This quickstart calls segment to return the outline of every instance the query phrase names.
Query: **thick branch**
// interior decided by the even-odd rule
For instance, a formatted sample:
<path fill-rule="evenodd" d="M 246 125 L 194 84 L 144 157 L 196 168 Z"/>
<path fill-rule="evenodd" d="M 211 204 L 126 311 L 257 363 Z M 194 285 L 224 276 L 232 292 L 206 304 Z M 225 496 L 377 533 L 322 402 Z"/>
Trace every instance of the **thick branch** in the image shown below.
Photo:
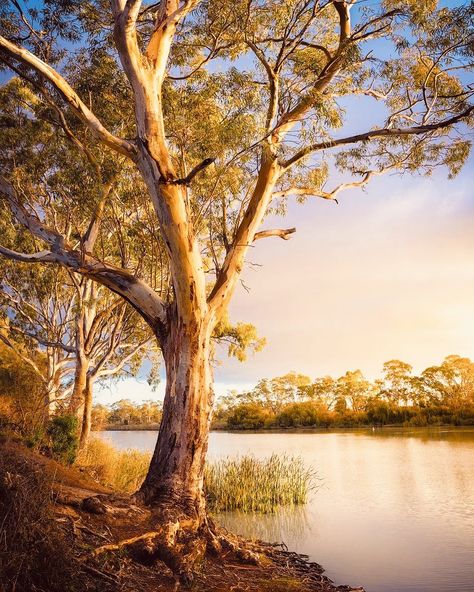
<path fill-rule="evenodd" d="M 312 107 L 314 103 L 316 95 L 324 92 L 341 69 L 341 59 L 343 55 L 349 39 L 351 30 L 349 11 L 350 7 L 349 3 L 344 0 L 333 0 L 333 4 L 339 16 L 339 26 L 340 34 L 338 47 L 333 56 L 326 64 L 310 91 L 303 95 L 299 101 L 291 110 L 286 112 L 280 119 L 275 127 L 273 135 L 273 141 L 278 144 L 284 135 L 290 131 L 305 115 Z"/>
<path fill-rule="evenodd" d="M 344 138 L 336 139 L 313 144 L 303 148 L 297 152 L 290 158 L 281 164 L 282 168 L 287 169 L 300 160 L 311 153 L 318 151 L 361 142 L 366 142 L 376 138 L 387 137 L 399 137 L 429 133 L 435 131 L 449 127 L 466 119 L 474 112 L 474 106 L 471 105 L 461 113 L 447 119 L 432 124 L 428 124 L 404 128 L 382 128 L 371 130 L 367 132 Z"/>
<path fill-rule="evenodd" d="M 226 308 L 234 290 L 242 269 L 246 253 L 254 240 L 257 230 L 261 223 L 271 199 L 273 189 L 281 173 L 281 169 L 273 155 L 265 152 L 255 187 L 244 215 L 235 234 L 232 244 L 227 254 L 214 286 L 208 298 L 208 302 L 218 315 Z"/>
<path fill-rule="evenodd" d="M 176 0 L 161 1 L 160 4 L 154 30 L 146 50 L 146 57 L 154 64 L 155 72 L 160 85 L 164 76 L 172 40 L 174 36 L 177 25 L 201 0 L 185 0 L 182 5 Z"/>
<path fill-rule="evenodd" d="M 9 259 L 27 263 L 53 263 L 58 262 L 56 254 L 50 251 L 46 250 L 34 253 L 23 253 L 17 252 L 2 246 L 0 246 L 0 254 Z"/>
<path fill-rule="evenodd" d="M 62 76 L 47 64 L 26 49 L 17 46 L 0 35 L 0 48 L 12 57 L 31 67 L 38 73 L 45 77 L 61 94 L 65 100 L 83 122 L 94 134 L 98 139 L 110 148 L 132 159 L 132 161 L 135 157 L 135 148 L 131 143 L 123 139 L 116 137 L 107 130 L 93 113 L 82 101 L 72 88 Z"/>
<path fill-rule="evenodd" d="M 154 330 L 164 330 L 167 322 L 166 306 L 155 291 L 144 282 L 136 277 L 128 271 L 100 261 L 88 253 L 72 249 L 58 232 L 50 228 L 20 205 L 13 186 L 4 178 L 0 176 L 0 194 L 4 194 L 12 212 L 21 224 L 30 230 L 33 235 L 50 245 L 52 249 L 32 254 L 19 253 L 0 246 L 0 254 L 8 258 L 30 263 L 35 262 L 56 263 L 106 286 L 129 302 L 145 319 Z"/>

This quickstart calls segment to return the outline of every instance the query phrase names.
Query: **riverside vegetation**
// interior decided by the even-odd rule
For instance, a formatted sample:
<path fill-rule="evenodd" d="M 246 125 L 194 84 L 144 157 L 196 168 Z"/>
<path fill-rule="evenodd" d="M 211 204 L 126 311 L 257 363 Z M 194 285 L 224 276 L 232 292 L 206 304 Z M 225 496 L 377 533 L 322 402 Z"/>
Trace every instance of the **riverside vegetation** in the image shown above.
<path fill-rule="evenodd" d="M 430 366 L 417 375 L 413 374 L 411 365 L 399 360 L 391 360 L 384 364 L 381 378 L 373 381 L 367 380 L 360 370 L 349 371 L 337 379 L 327 376 L 317 378 L 313 381 L 307 376 L 292 372 L 276 378 L 260 380 L 252 390 L 240 393 L 235 391 L 219 399 L 214 417 L 213 427 L 217 429 L 250 430 L 261 429 L 314 427 L 318 428 L 397 425 L 407 426 L 452 425 L 472 425 L 474 421 L 474 364 L 469 358 L 453 355 L 445 358 L 441 364 Z M 147 401 L 137 405 L 125 398 L 109 406 L 95 405 L 92 415 L 94 429 L 158 429 L 161 413 L 159 403 Z"/>
<path fill-rule="evenodd" d="M 152 455 L 134 450 L 120 451 L 100 439 L 91 439 L 88 447 L 79 451 L 75 417 L 66 416 L 48 426 L 42 441 L 26 443 L 12 434 L 0 434 L 0 590 L 20 592 L 78 592 L 85 589 L 96 592 L 123 590 L 133 592 L 139 584 L 144 590 L 176 591 L 176 579 L 164 565 L 133 563 L 140 554 L 137 544 L 143 539 L 133 535 L 143 522 L 151 519 L 150 511 L 131 502 L 128 494 L 138 488 L 145 477 Z M 238 509 L 245 512 L 272 512 L 280 505 L 303 504 L 315 482 L 314 472 L 305 468 L 300 458 L 272 455 L 268 460 L 260 461 L 248 456 L 235 460 L 221 460 L 206 467 L 206 494 L 209 510 L 215 514 L 223 510 Z M 217 592 L 232 586 L 237 590 L 245 579 L 246 589 L 260 592 L 266 590 L 304 592 L 308 590 L 335 592 L 352 588 L 334 586 L 321 567 L 275 545 L 246 541 L 232 535 L 235 549 L 246 549 L 246 557 L 238 555 L 246 564 L 229 566 L 225 571 L 211 558 L 203 559 L 206 568 L 197 573 L 193 588 L 197 592 Z M 106 552 L 119 549 L 113 540 L 127 535 L 127 552 L 114 557 Z M 230 546 L 226 554 L 234 552 Z"/>
<path fill-rule="evenodd" d="M 280 506 L 298 505 L 306 503 L 309 494 L 316 484 L 316 473 L 310 468 L 305 467 L 301 458 L 274 454 L 264 461 L 247 455 L 236 459 L 224 459 L 207 463 L 205 474 L 205 489 L 208 506 L 211 512 L 237 510 L 248 512 L 273 512 Z M 132 493 L 139 488 L 145 477 L 152 454 L 135 450 L 118 450 L 108 443 L 98 438 L 93 438 L 86 449 L 79 452 L 76 464 L 99 482 L 124 493 Z"/>

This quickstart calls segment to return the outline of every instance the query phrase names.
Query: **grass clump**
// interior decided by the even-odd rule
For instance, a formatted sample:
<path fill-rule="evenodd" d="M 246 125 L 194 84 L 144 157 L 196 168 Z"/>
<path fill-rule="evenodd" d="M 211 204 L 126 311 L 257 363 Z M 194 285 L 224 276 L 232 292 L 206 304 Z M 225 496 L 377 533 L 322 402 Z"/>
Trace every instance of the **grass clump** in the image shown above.
<path fill-rule="evenodd" d="M 118 450 L 109 443 L 97 438 L 92 438 L 86 449 L 80 451 L 76 460 L 76 465 L 84 469 L 95 479 L 101 483 L 119 491 L 127 493 L 132 493 L 138 489 L 143 481 L 149 466 L 151 454 L 137 450 Z"/>
<path fill-rule="evenodd" d="M 244 456 L 237 459 L 223 459 L 207 465 L 205 476 L 205 486 L 210 510 L 216 512 L 238 510 L 245 512 L 257 512 L 268 513 L 273 512 L 280 506 L 298 505 L 306 503 L 310 492 L 316 486 L 316 476 L 314 470 L 306 468 L 301 458 L 283 455 L 272 454 L 269 458 L 261 460 L 251 456 Z"/>

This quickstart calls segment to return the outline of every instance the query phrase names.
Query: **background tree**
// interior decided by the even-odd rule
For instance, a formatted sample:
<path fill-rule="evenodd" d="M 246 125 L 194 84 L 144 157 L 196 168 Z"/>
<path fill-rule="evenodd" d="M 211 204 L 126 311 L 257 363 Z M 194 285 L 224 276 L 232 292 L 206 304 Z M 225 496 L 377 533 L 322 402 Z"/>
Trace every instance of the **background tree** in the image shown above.
<path fill-rule="evenodd" d="M 38 433 L 44 424 L 44 407 L 47 396 L 44 383 L 37 371 L 29 363 L 25 363 L 23 356 L 23 346 L 17 342 L 13 348 L 0 341 L 0 425 L 4 424 L 15 429 L 30 437 Z M 32 360 L 39 369 L 46 364 L 44 357 L 39 354 Z M 32 355 L 28 353 L 28 358 Z"/>
<path fill-rule="evenodd" d="M 335 393 L 337 400 L 344 401 L 355 411 L 359 411 L 364 408 L 366 400 L 373 392 L 373 388 L 370 382 L 366 380 L 360 370 L 354 371 L 347 371 L 344 375 L 337 379 L 335 387 Z"/>
<path fill-rule="evenodd" d="M 46 9 L 19 15 L 16 3 L 2 8 L 1 60 L 34 86 L 37 79 L 58 98 L 60 113 L 74 114 L 87 128 L 87 141 L 96 142 L 123 156 L 132 178 L 141 178 L 143 203 L 152 204 L 169 265 L 170 290 L 164 294 L 112 253 L 82 247 L 88 235 L 78 228 L 79 244 L 45 220 L 31 206 L 51 180 L 15 174 L 15 166 L 7 168 L 0 183 L 0 191 L 17 222 L 31 231 L 44 248 L 34 252 L 17 252 L 2 246 L 2 255 L 25 262 L 57 263 L 104 285 L 130 302 L 149 324 L 159 342 L 165 361 L 167 380 L 161 428 L 150 469 L 139 496 L 160 510 L 165 526 L 155 545 L 186 581 L 202 540 L 216 542 L 206 516 L 202 483 L 212 405 L 211 335 L 226 311 L 239 279 L 248 250 L 256 240 L 271 237 L 288 238 L 295 229 L 258 230 L 268 212 L 283 211 L 288 196 L 316 196 L 333 201 L 344 188 L 364 186 L 370 178 L 388 171 L 428 171 L 445 164 L 454 175 L 466 160 L 470 144 L 461 136 L 474 110 L 469 101 L 473 92 L 464 75 L 472 60 L 471 5 L 437 10 L 435 2 L 385 1 L 368 6 L 344 0 L 241 1 L 224 3 L 211 0 L 169 0 L 142 6 L 141 0 L 112 0 L 110 12 L 97 3 L 49 0 Z M 91 39 L 81 38 L 81 55 L 108 55 L 118 57 L 129 86 L 129 108 L 122 113 L 122 124 L 103 109 L 104 101 L 83 96 L 70 85 L 81 64 L 66 58 L 82 27 Z M 356 94 L 384 103 L 386 119 L 358 133 L 344 132 L 344 121 L 351 121 L 351 111 L 342 109 L 342 99 Z M 173 551 L 178 525 L 186 531 L 188 546 L 178 557 Z M 327 157 L 348 181 L 326 188 L 325 182 L 333 171 Z M 215 58 L 223 68 L 208 67 Z M 110 86 L 108 105 L 115 100 Z"/>
<path fill-rule="evenodd" d="M 456 355 L 452 355 L 445 358 L 441 365 L 429 367 L 422 372 L 418 384 L 420 391 L 419 397 L 424 404 L 436 407 L 444 407 L 451 410 L 456 414 L 461 415 L 463 410 L 472 405 L 472 399 L 474 392 L 474 363 L 469 359 Z"/>
<path fill-rule="evenodd" d="M 42 383 L 44 395 L 43 408 L 43 417 L 45 421 L 62 406 L 68 393 L 66 384 L 74 369 L 74 359 L 73 334 L 74 300 L 70 289 L 65 283 L 65 273 L 51 269 L 31 268 L 31 266 L 17 265 L 12 266 L 9 262 L 1 261 L 0 268 L 3 277 L 0 282 L 0 303 L 1 307 L 0 340 L 28 365 Z M 38 364 L 40 358 L 42 363 Z"/>
<path fill-rule="evenodd" d="M 412 366 L 399 360 L 391 360 L 384 363 L 383 368 L 383 381 L 380 386 L 380 395 L 398 404 L 403 401 L 406 406 L 413 390 L 412 379 Z"/>

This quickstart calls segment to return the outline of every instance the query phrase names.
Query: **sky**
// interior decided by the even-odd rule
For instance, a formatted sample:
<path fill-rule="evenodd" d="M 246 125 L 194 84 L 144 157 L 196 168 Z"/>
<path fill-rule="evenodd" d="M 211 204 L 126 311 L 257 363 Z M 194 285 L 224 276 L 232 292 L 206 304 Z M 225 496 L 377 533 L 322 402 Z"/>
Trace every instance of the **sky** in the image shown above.
<path fill-rule="evenodd" d="M 232 389 L 243 390 L 251 387 L 261 378 L 278 376 L 293 370 L 314 377 L 328 374 L 337 377 L 349 370 L 360 369 L 369 379 L 378 376 L 384 361 L 395 358 L 410 362 L 417 372 L 453 353 L 474 358 L 474 170 L 472 157 L 458 177 L 448 181 L 446 171 L 437 170 L 431 178 L 387 176 L 374 179 L 365 190 L 355 189 L 340 194 L 339 205 L 315 197 L 302 205 L 292 203 L 285 218 L 266 220 L 265 227 L 296 227 L 297 231 L 289 242 L 274 238 L 258 241 L 250 254 L 243 278 L 248 291 L 240 285 L 230 308 L 231 320 L 252 322 L 267 340 L 264 350 L 249 357 L 245 364 L 229 358 L 224 350 L 219 352 L 220 364 L 215 368 L 216 394 L 221 395 Z M 98 400 L 108 403 L 123 397 L 139 400 L 163 396 L 164 383 L 153 394 L 144 380 L 126 379 L 98 392 Z"/>
<path fill-rule="evenodd" d="M 297 228 L 290 241 L 275 238 L 258 241 L 250 253 L 242 280 L 230 307 L 231 320 L 253 323 L 268 342 L 262 352 L 249 356 L 245 364 L 229 357 L 224 350 L 219 351 L 219 362 L 215 369 L 215 391 L 218 397 L 230 391 L 251 389 L 259 379 L 279 376 L 291 371 L 303 373 L 313 378 L 324 375 L 340 376 L 348 370 L 360 369 L 370 380 L 379 376 L 384 362 L 394 358 L 409 362 L 417 373 L 453 353 L 474 358 L 474 156 L 454 180 L 447 180 L 447 170 L 436 170 L 431 177 L 389 175 L 372 179 L 364 190 L 354 189 L 338 194 L 339 205 L 315 197 L 303 204 L 291 204 L 285 218 L 267 219 L 263 228 Z M 346 107 L 353 112 L 339 135 L 358 133 L 384 121 L 385 109 L 372 100 L 351 99 Z M 126 379 L 98 391 L 98 401 L 108 403 L 121 398 L 136 400 L 164 397 L 164 378 L 154 394 L 144 380 Z M 329 180 L 328 190 L 342 181 L 337 177 Z M 453 6 L 461 3 L 446 0 L 439 5 Z"/>
<path fill-rule="evenodd" d="M 242 278 L 246 288 L 239 286 L 230 308 L 232 321 L 252 322 L 267 341 L 266 347 L 243 363 L 228 358 L 224 350 L 219 351 L 219 363 L 215 369 L 215 391 L 220 396 L 232 389 L 242 390 L 250 388 L 261 378 L 272 377 L 295 371 L 314 377 L 328 374 L 336 377 L 350 370 L 360 369 L 369 378 L 378 377 L 384 361 L 395 358 L 410 362 L 418 372 L 454 353 L 474 358 L 474 157 L 457 177 L 449 182 L 445 170 L 437 170 L 431 178 L 387 176 L 372 179 L 365 189 L 353 189 L 338 195 L 339 205 L 314 197 L 303 204 L 291 204 L 285 219 L 267 219 L 263 228 L 296 227 L 297 231 L 288 242 L 275 238 L 258 241 L 252 249 Z M 164 379 L 154 394 L 147 384 L 144 371 L 139 380 L 128 378 L 97 388 L 97 401 L 108 404 L 123 397 L 138 401 L 163 396 Z M 344 135 L 364 131 L 377 122 L 383 122 L 383 112 L 370 101 L 349 104 L 355 115 L 344 128 Z M 445 1 L 439 4 L 452 6 L 460 2 Z M 341 181 L 336 178 L 327 187 L 333 187 Z"/>

